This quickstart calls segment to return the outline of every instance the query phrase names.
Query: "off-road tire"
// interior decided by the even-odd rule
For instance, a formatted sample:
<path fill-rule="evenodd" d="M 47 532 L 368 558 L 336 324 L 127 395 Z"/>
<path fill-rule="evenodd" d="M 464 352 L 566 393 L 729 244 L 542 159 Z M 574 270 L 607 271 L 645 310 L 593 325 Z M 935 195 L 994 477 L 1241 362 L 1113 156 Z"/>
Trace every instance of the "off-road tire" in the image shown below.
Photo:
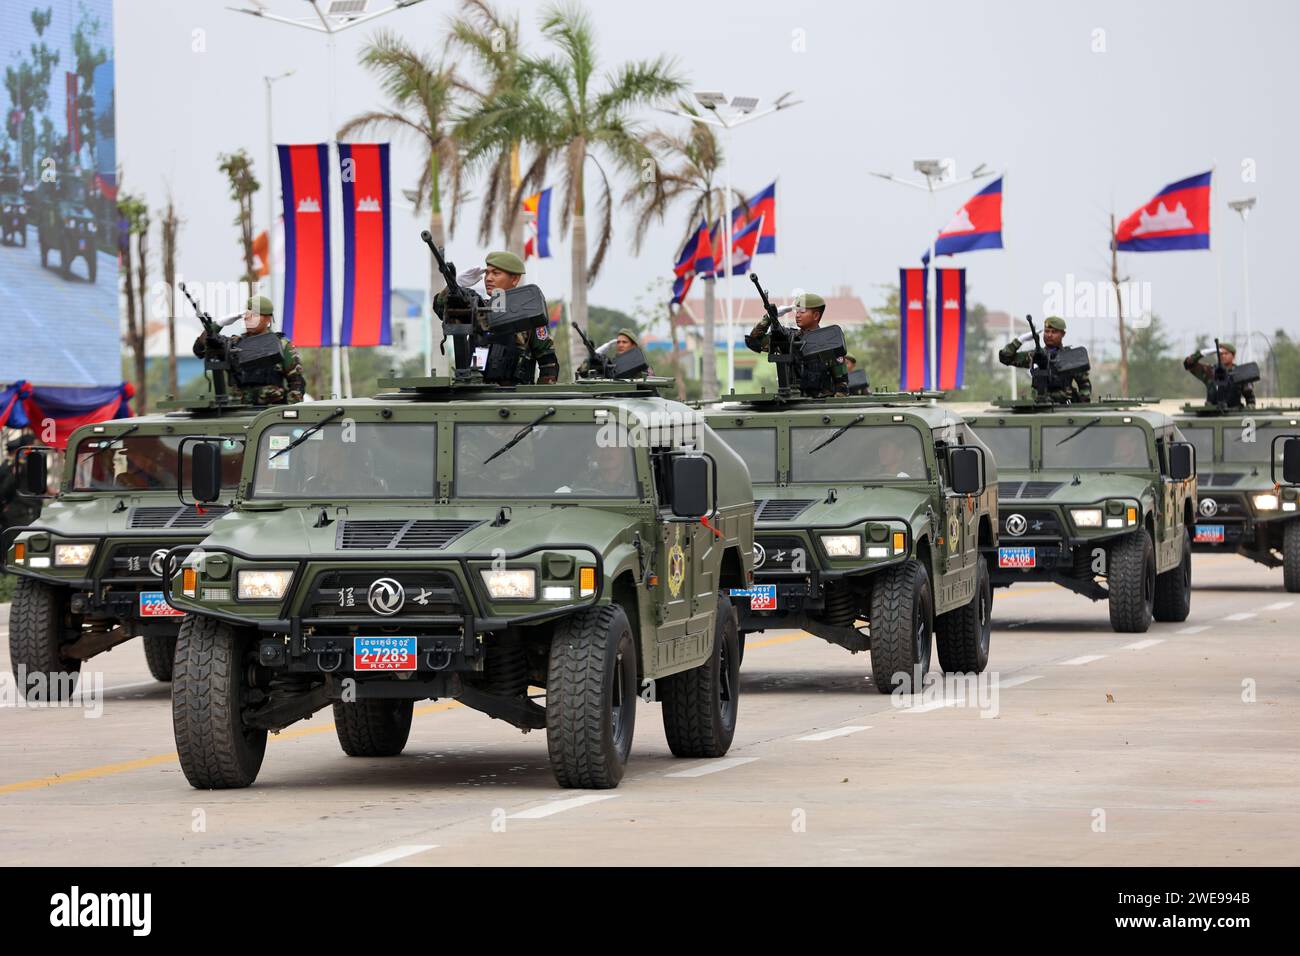
<path fill-rule="evenodd" d="M 178 638 L 174 635 L 145 635 L 142 639 L 144 651 L 150 673 L 157 681 L 168 682 L 172 681 L 175 652 Z"/>
<path fill-rule="evenodd" d="M 879 578 L 872 589 L 870 618 L 871 660 L 873 681 L 881 694 L 891 694 L 897 685 L 904 693 L 920 692 L 924 676 L 929 669 L 933 644 L 932 636 L 933 606 L 929 576 L 920 562 L 910 559 L 903 564 L 880 573 Z"/>
<path fill-rule="evenodd" d="M 188 782 L 196 789 L 229 789 L 247 787 L 255 781 L 266 751 L 267 731 L 243 725 L 242 708 L 246 690 L 245 681 L 251 637 L 223 621 L 190 615 L 181 625 L 175 656 L 172 703 L 174 734 L 181 767 Z"/>
<path fill-rule="evenodd" d="M 1179 564 L 1168 571 L 1157 575 L 1153 607 L 1154 620 L 1162 622 L 1180 622 L 1186 620 L 1190 612 L 1191 599 L 1192 555 L 1189 532 L 1184 527 L 1182 537 L 1182 544 Z"/>
<path fill-rule="evenodd" d="M 1285 590 L 1292 593 L 1300 592 L 1300 520 L 1293 519 L 1285 524 L 1283 532 L 1283 573 Z"/>
<path fill-rule="evenodd" d="M 578 611 L 555 626 L 550 649 L 546 693 L 546 720 L 548 751 L 553 774 L 561 787 L 603 789 L 616 787 L 623 775 L 632 740 L 638 691 L 636 651 L 628 618 L 619 605 L 606 605 Z"/>
<path fill-rule="evenodd" d="M 407 743 L 412 723 L 414 700 L 359 699 L 350 703 L 336 702 L 332 705 L 337 736 L 344 753 L 352 757 L 389 757 L 399 755 Z"/>
<path fill-rule="evenodd" d="M 711 758 L 725 756 L 734 737 L 739 701 L 739 639 L 736 613 L 731 603 L 719 597 L 715 622 L 713 648 L 707 661 L 692 669 L 674 674 L 658 682 L 658 695 L 661 701 L 664 730 L 670 749 L 675 756 L 687 758 Z"/>
<path fill-rule="evenodd" d="M 935 635 L 940 665 L 945 673 L 982 673 L 988 664 L 991 638 L 991 609 L 993 597 L 987 562 L 981 556 L 978 560 L 975 593 L 967 604 L 952 611 L 937 615 L 935 621 Z"/>
<path fill-rule="evenodd" d="M 1114 630 L 1123 633 L 1142 633 L 1148 630 L 1153 619 L 1156 582 L 1154 545 L 1148 532 L 1144 528 L 1116 540 L 1109 548 L 1107 572 L 1110 620 Z"/>
<path fill-rule="evenodd" d="M 76 693 L 82 661 L 63 657 L 59 650 L 68 627 L 68 592 L 63 588 L 27 577 L 18 577 L 12 602 L 9 626 L 9 640 L 11 667 L 18 685 L 18 691 L 31 700 L 64 700 Z M 46 689 L 42 690 L 25 682 L 34 674 L 43 674 Z"/>

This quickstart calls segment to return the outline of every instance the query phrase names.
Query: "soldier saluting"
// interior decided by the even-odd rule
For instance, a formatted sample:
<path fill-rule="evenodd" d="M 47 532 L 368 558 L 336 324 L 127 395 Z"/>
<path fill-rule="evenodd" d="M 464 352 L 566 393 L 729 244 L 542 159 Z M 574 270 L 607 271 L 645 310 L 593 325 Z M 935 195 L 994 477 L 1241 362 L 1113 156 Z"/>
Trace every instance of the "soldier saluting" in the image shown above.
<path fill-rule="evenodd" d="M 1236 350 L 1233 344 L 1225 342 L 1218 342 L 1218 366 L 1201 361 L 1204 353 L 1199 348 L 1184 360 L 1184 368 L 1207 386 L 1207 391 L 1213 392 L 1219 377 L 1218 370 L 1221 366 L 1225 377 L 1234 369 L 1236 362 Z M 1236 387 L 1240 397 L 1234 404 L 1239 406 L 1243 400 L 1246 405 L 1253 408 L 1257 404 L 1251 382 L 1245 382 Z"/>
<path fill-rule="evenodd" d="M 797 365 L 800 391 L 810 397 L 843 396 L 848 394 L 848 371 L 841 353 L 828 363 L 801 363 Z M 805 292 L 797 295 L 794 309 L 796 329 L 776 332 L 779 337 L 790 340 L 790 353 L 797 357 L 802 353 L 802 339 L 820 328 L 826 306 L 825 300 L 820 294 Z M 771 352 L 774 319 L 765 316 L 745 337 L 745 345 L 754 352 Z"/>
<path fill-rule="evenodd" d="M 1091 402 L 1091 387 L 1088 368 L 1084 367 L 1061 373 L 1066 379 L 1065 384 L 1047 389 L 1047 395 L 1055 404 Z M 1032 330 L 1014 339 L 1001 349 L 998 356 L 1001 364 L 1018 368 L 1033 369 L 1035 360 L 1034 352 L 1020 352 L 1021 347 L 1035 338 L 1035 334 Z M 1044 350 L 1050 365 L 1062 347 L 1067 323 L 1060 316 L 1050 316 L 1044 321 L 1042 334 Z"/>
<path fill-rule="evenodd" d="M 220 354 L 228 352 L 231 357 L 231 397 L 236 403 L 251 405 L 289 404 L 303 401 L 306 385 L 301 359 L 291 341 L 283 333 L 270 331 L 273 320 L 273 305 L 266 295 L 256 295 L 249 298 L 243 318 L 245 334 L 231 337 L 215 335 L 205 330 L 196 340 L 193 350 L 196 356 L 204 358 L 214 351 Z"/>

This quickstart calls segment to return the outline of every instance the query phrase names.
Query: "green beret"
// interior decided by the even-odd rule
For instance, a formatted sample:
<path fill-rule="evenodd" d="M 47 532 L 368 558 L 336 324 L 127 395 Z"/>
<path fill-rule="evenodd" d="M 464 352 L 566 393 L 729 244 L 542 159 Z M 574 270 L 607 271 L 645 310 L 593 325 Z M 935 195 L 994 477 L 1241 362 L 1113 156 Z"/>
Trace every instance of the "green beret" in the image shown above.
<path fill-rule="evenodd" d="M 639 342 L 635 334 L 632 330 L 625 328 L 618 330 L 617 335 L 627 337 L 633 344 L 633 345 L 639 348 Z"/>
<path fill-rule="evenodd" d="M 1224 350 L 1235 356 L 1236 354 L 1236 349 L 1234 345 L 1230 343 L 1221 341 L 1219 343 L 1219 348 Z"/>
<path fill-rule="evenodd" d="M 802 292 L 796 298 L 796 305 L 801 308 L 807 309 L 824 308 L 826 304 L 825 300 L 821 295 L 810 292 Z"/>
<path fill-rule="evenodd" d="M 250 297 L 247 303 L 247 310 L 257 314 L 269 316 L 273 314 L 273 305 L 271 299 L 264 295 L 256 295 Z"/>
<path fill-rule="evenodd" d="M 495 251 L 488 254 L 486 258 L 486 264 L 514 275 L 523 275 L 526 270 L 523 262 L 516 254 L 506 251 Z"/>
<path fill-rule="evenodd" d="M 1051 316 L 1046 319 L 1044 323 L 1044 328 L 1058 330 L 1063 332 L 1066 331 L 1066 323 L 1064 319 L 1058 316 Z"/>

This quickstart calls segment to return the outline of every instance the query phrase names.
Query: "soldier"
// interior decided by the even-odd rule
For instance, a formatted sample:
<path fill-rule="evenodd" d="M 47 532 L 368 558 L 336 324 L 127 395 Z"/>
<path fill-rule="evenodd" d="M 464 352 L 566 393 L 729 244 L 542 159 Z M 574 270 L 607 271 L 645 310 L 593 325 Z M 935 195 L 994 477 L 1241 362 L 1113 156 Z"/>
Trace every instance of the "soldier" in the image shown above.
<path fill-rule="evenodd" d="M 231 357 L 231 397 L 237 403 L 253 405 L 291 404 L 302 401 L 306 387 L 303 369 L 299 356 L 291 341 L 282 333 L 269 331 L 273 320 L 273 307 L 270 299 L 262 294 L 249 297 L 243 318 L 245 335 L 230 337 L 228 341 Z M 263 343 L 252 341 L 259 335 L 271 335 L 280 339 L 279 348 L 262 357 L 240 359 L 241 351 L 250 356 L 253 348 Z M 209 342 L 209 335 L 204 331 L 196 340 L 193 352 L 202 359 L 216 343 Z"/>
<path fill-rule="evenodd" d="M 1067 373 L 1070 379 L 1067 387 L 1051 389 L 1047 394 L 1054 403 L 1085 403 L 1091 401 L 1091 386 L 1087 368 Z M 1020 352 L 1021 346 L 1033 340 L 1033 333 L 1024 333 L 1003 347 L 999 353 L 999 360 L 1004 365 L 1027 369 L 1033 367 L 1033 352 Z M 1062 346 L 1066 325 L 1065 320 L 1057 316 L 1051 316 L 1044 321 L 1042 336 L 1044 350 L 1050 359 Z"/>
<path fill-rule="evenodd" d="M 847 396 L 847 371 L 844 356 L 838 356 L 827 366 L 815 367 L 797 366 L 800 391 L 810 397 Z M 792 331 L 792 352 L 797 356 L 800 351 L 800 340 L 803 335 L 819 328 L 825 311 L 825 299 L 816 293 L 801 293 L 796 299 L 794 311 L 797 328 Z M 765 318 L 759 322 L 745 338 L 746 346 L 757 353 L 770 351 L 771 334 Z"/>
<path fill-rule="evenodd" d="M 559 365 L 548 329 L 545 325 L 514 334 L 511 341 L 496 341 L 486 331 L 486 315 L 482 313 L 469 343 L 476 367 L 484 371 L 484 381 L 499 384 L 532 384 L 536 375 L 538 384 L 553 384 L 558 380 Z M 489 300 L 495 291 L 513 289 L 521 284 L 525 271 L 524 262 L 516 255 L 506 250 L 488 253 L 484 268 L 471 270 L 461 277 L 472 285 L 481 275 Z M 439 317 L 443 317 L 446 295 L 444 290 L 434 298 L 434 308 Z M 487 301 L 472 288 L 461 286 L 479 306 L 486 307 Z"/>
<path fill-rule="evenodd" d="M 1199 348 L 1184 360 L 1185 369 L 1209 388 L 1215 383 L 1216 365 L 1202 362 L 1203 353 Z M 1225 372 L 1232 370 L 1235 365 L 1236 348 L 1232 343 L 1219 342 L 1219 358 Z M 1254 408 L 1256 403 L 1252 383 L 1247 383 L 1240 386 L 1241 397 L 1247 406 Z"/>
<path fill-rule="evenodd" d="M 635 334 L 631 329 L 623 328 L 618 331 L 612 343 L 613 351 L 620 356 L 634 348 L 640 347 Z M 579 377 L 586 375 L 592 371 L 592 361 L 589 356 L 580 366 L 578 372 Z M 635 377 L 644 378 L 654 374 L 647 361 L 645 369 Z M 602 355 L 607 353 L 608 344 L 601 346 L 598 350 Z"/>

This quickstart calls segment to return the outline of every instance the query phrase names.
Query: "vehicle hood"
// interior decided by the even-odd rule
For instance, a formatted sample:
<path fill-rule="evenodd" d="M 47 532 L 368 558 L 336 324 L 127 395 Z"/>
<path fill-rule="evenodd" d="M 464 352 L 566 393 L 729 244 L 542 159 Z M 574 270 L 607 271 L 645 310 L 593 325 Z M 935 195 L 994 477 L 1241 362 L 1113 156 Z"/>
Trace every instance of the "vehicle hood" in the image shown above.
<path fill-rule="evenodd" d="M 928 491 L 902 486 L 874 486 L 870 487 L 824 484 L 800 484 L 783 487 L 768 485 L 755 486 L 756 503 L 761 503 L 761 510 L 756 513 L 756 525 L 763 530 L 817 526 L 824 527 L 844 526 L 870 520 L 894 518 L 910 521 L 915 515 L 924 513 L 930 500 Z M 808 506 L 784 520 L 774 519 L 776 514 L 789 514 L 795 510 L 792 504 L 780 512 L 768 502 L 790 503 L 809 501 Z M 826 499 L 832 487 L 836 493 L 836 501 L 828 503 Z"/>
<path fill-rule="evenodd" d="M 1094 502 L 1106 498 L 1124 498 L 1141 500 L 1148 493 L 1149 479 L 1122 472 L 1096 472 L 1090 473 L 1001 470 L 999 474 L 999 507 L 1003 509 L 1029 504 L 1055 504 L 1059 505 Z M 1017 486 L 1022 486 L 1025 493 L 1017 496 L 1010 493 Z M 1054 485 L 1050 490 L 1044 486 Z"/>
<path fill-rule="evenodd" d="M 34 526 L 51 529 L 55 535 L 74 537 L 103 536 L 131 536 L 150 537 L 167 536 L 201 537 L 211 527 L 181 531 L 155 528 L 129 528 L 128 522 L 133 509 L 139 507 L 180 509 L 181 505 L 174 491 L 149 493 L 97 495 L 91 497 L 63 497 L 47 502 Z"/>

